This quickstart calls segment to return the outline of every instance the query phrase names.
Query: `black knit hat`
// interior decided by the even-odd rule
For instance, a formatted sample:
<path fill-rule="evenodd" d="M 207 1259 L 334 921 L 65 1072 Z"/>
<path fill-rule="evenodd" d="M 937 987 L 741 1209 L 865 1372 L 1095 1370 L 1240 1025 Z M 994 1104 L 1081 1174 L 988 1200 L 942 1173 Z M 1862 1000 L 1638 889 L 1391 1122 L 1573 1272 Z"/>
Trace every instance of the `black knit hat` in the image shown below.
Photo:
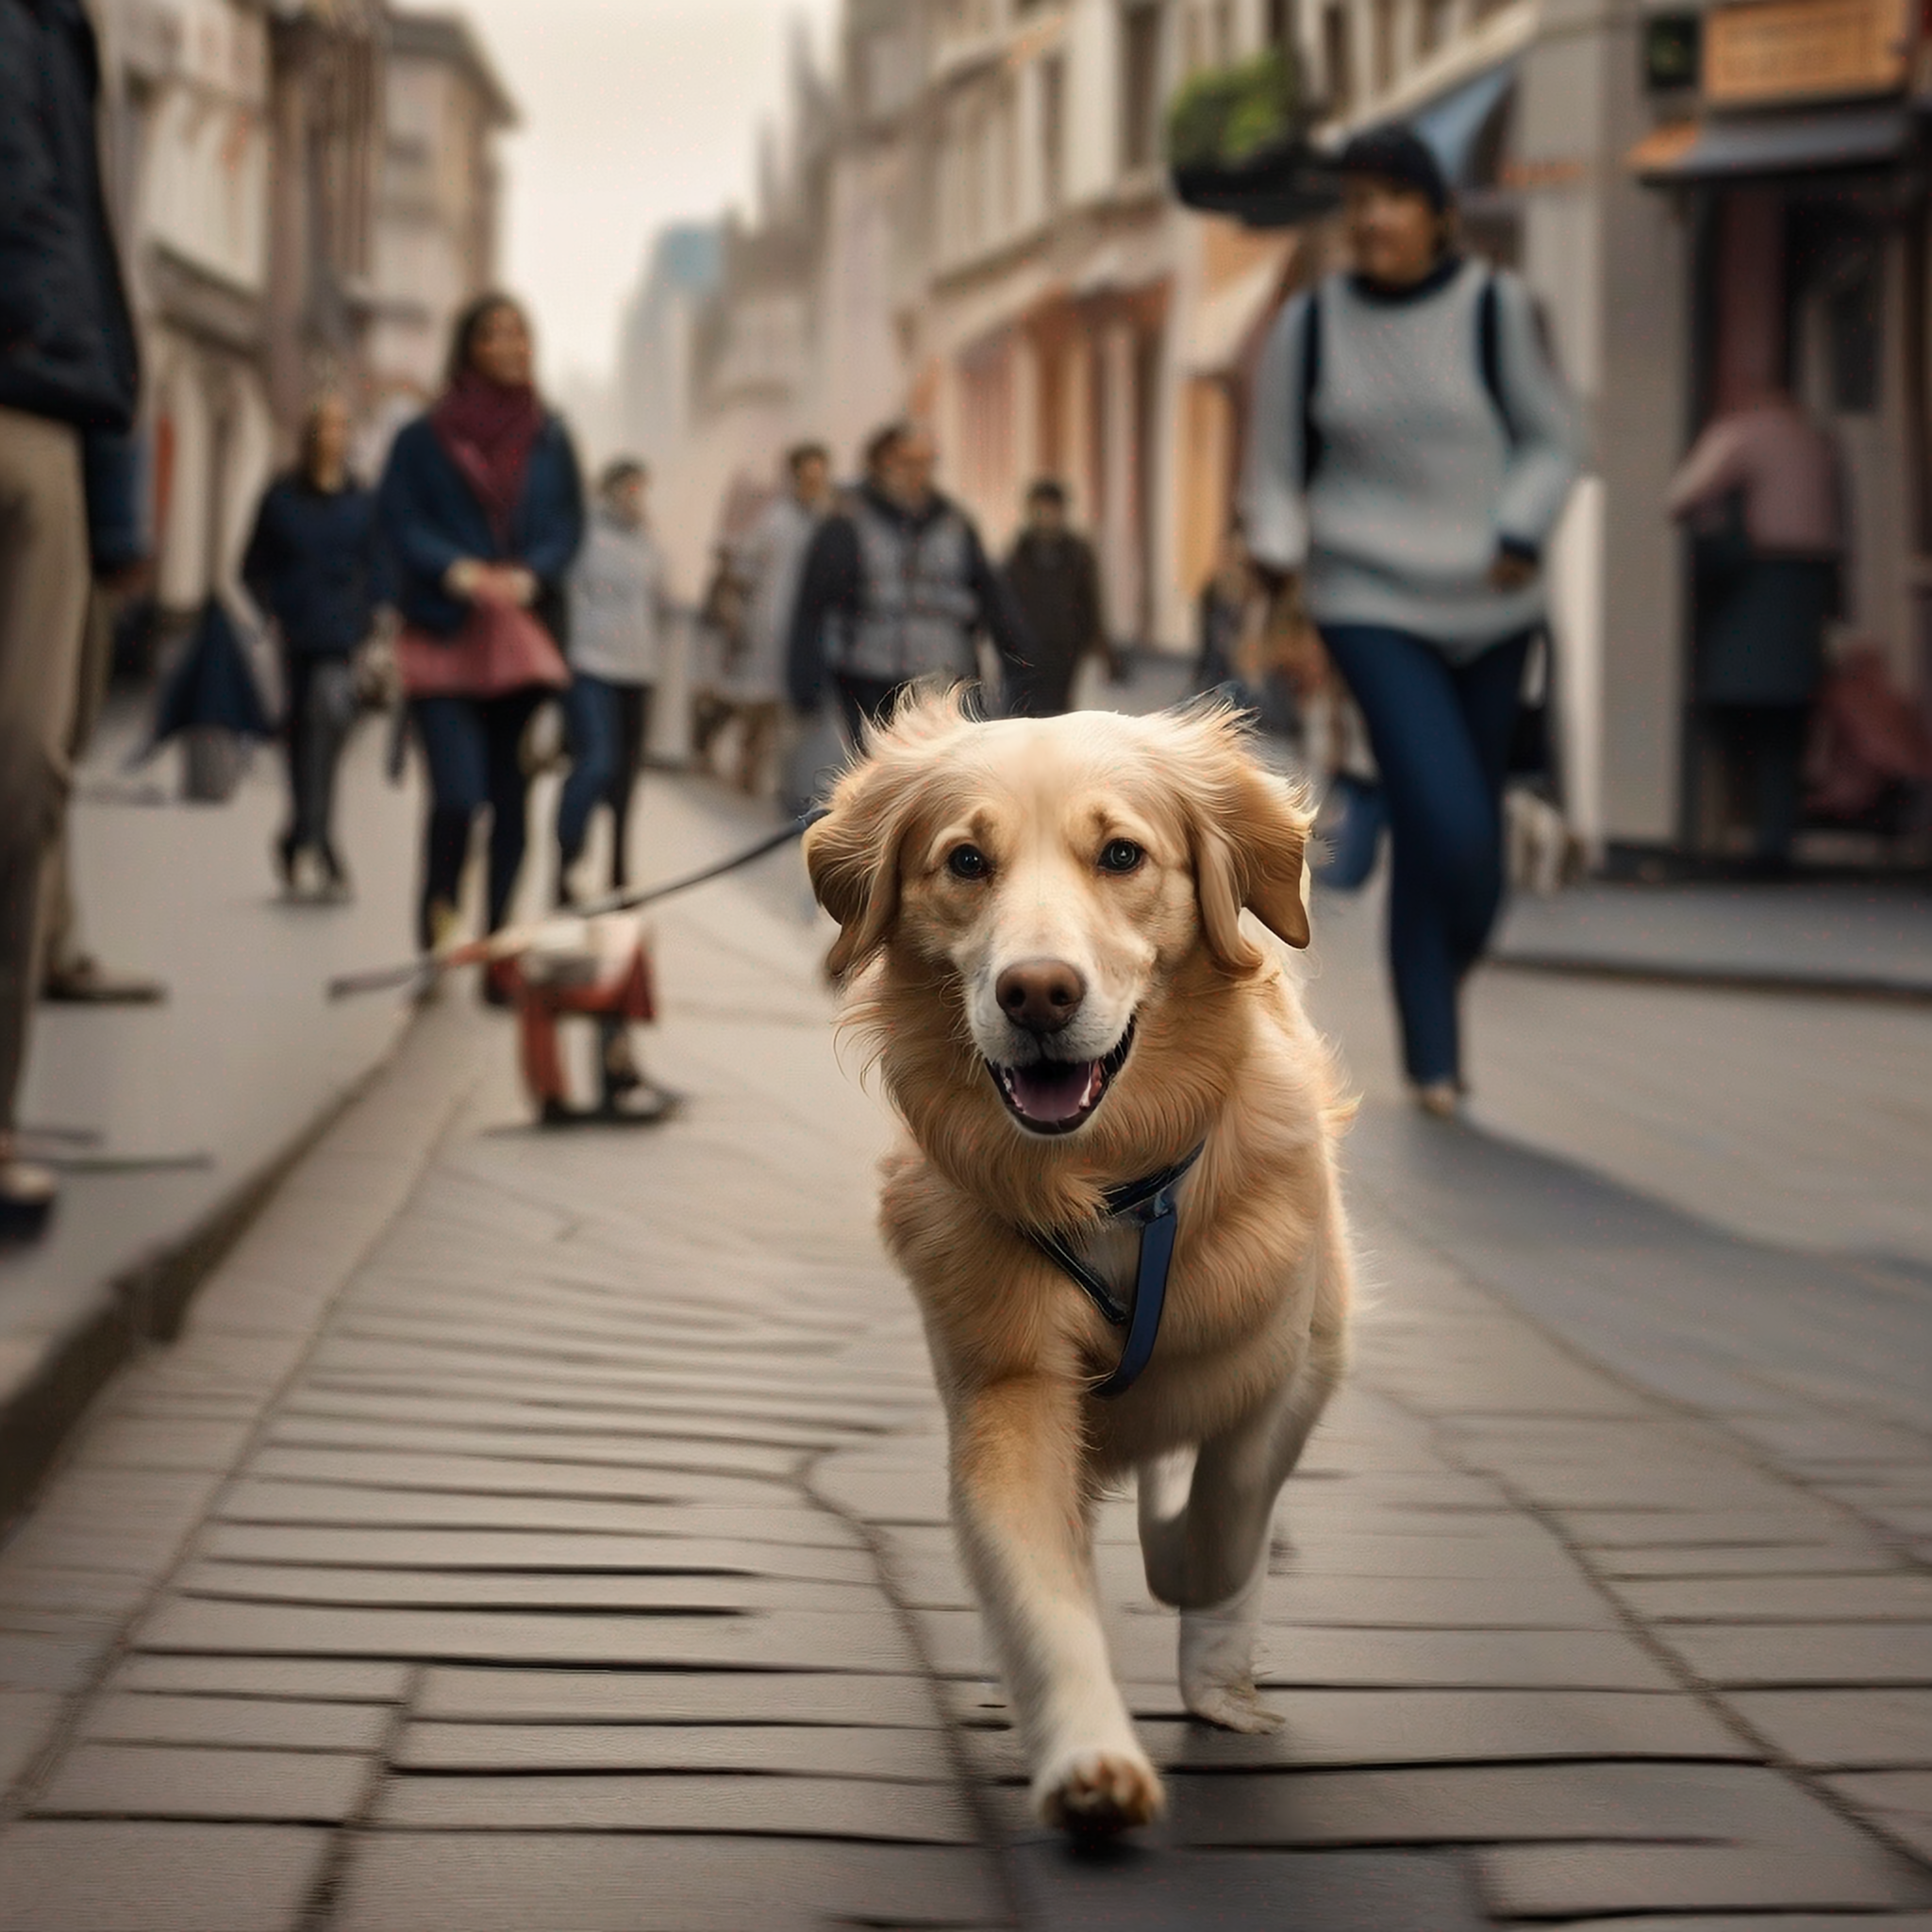
<path fill-rule="evenodd" d="M 1373 176 L 1391 181 L 1423 195 L 1438 214 L 1443 212 L 1451 200 L 1451 190 L 1433 150 L 1407 127 L 1397 125 L 1373 128 L 1356 135 L 1342 149 L 1336 166 L 1342 176 Z"/>

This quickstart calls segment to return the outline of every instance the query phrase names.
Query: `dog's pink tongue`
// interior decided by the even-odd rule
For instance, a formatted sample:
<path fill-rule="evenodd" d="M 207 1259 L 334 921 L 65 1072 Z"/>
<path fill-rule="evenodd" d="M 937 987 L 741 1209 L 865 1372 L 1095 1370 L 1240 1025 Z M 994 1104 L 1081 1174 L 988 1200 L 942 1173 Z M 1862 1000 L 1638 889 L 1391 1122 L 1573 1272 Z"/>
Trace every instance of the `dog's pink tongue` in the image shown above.
<path fill-rule="evenodd" d="M 1087 1100 L 1092 1074 L 1091 1062 L 1071 1063 L 1043 1061 L 1011 1071 L 1011 1090 L 1018 1108 L 1031 1119 L 1058 1124 L 1078 1115 Z"/>

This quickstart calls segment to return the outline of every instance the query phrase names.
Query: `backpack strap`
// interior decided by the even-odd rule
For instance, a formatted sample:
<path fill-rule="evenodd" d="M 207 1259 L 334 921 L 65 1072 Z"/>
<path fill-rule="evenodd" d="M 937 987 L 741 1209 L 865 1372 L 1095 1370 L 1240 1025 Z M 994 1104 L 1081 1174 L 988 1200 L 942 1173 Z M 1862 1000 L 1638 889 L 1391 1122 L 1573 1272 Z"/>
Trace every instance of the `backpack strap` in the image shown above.
<path fill-rule="evenodd" d="M 1477 301 L 1477 359 L 1482 381 L 1503 430 L 1506 442 L 1513 448 L 1520 439 L 1504 392 L 1501 375 L 1500 309 L 1498 278 L 1493 272 L 1486 275 Z"/>
<path fill-rule="evenodd" d="M 1323 438 L 1313 415 L 1313 399 L 1321 373 L 1323 315 L 1319 282 L 1310 286 L 1307 294 L 1300 373 L 1299 409 L 1302 438 L 1302 487 L 1305 492 L 1314 476 L 1323 453 Z"/>

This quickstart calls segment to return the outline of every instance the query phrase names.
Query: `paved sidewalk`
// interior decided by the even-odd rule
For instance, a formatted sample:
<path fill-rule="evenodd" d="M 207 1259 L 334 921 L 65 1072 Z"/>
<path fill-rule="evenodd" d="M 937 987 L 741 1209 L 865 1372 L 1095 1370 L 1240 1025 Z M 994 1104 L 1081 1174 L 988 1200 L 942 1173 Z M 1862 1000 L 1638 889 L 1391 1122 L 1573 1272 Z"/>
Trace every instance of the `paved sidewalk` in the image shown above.
<path fill-rule="evenodd" d="M 86 943 L 111 971 L 157 975 L 168 985 L 166 1003 L 137 1008 L 42 1006 L 37 1011 L 20 1116 L 29 1138 L 62 1168 L 62 1197 L 51 1233 L 39 1245 L 0 1255 L 0 1522 L 118 1360 L 147 1338 L 169 1333 L 177 1303 L 206 1265 L 197 1251 L 219 1242 L 227 1214 L 393 1046 L 401 1020 L 395 1000 L 326 1006 L 319 994 L 330 973 L 390 957 L 408 942 L 416 845 L 416 793 L 382 779 L 380 728 L 365 724 L 353 739 L 341 786 L 341 842 L 359 889 L 353 906 L 287 905 L 277 897 L 268 849 L 284 813 L 279 760 L 265 749 L 225 806 L 192 805 L 173 798 L 174 752 L 129 778 L 119 768 L 144 720 L 128 711 L 109 722 L 82 773 L 72 814 L 72 851 Z"/>
<path fill-rule="evenodd" d="M 198 1303 L 185 1340 L 124 1376 L 0 1563 L 0 1724 L 12 1792 L 0 1834 L 0 1932 L 616 1932 L 844 1925 L 1434 1931 L 1521 1922 L 1666 1932 L 1932 1926 L 1932 1578 L 1907 1553 L 1928 1438 L 1911 1420 L 1793 1400 L 1712 1407 L 1585 1354 L 1497 1257 L 1557 1252 L 1533 1175 L 1414 1141 L 1377 1099 L 1356 1146 L 1354 1195 L 1373 1285 L 1355 1373 L 1286 1497 L 1267 1608 L 1266 1695 L 1288 1721 L 1279 1737 L 1242 1740 L 1184 1723 L 1173 1684 L 1174 1623 L 1141 1588 L 1126 1504 L 1106 1510 L 1101 1567 L 1118 1667 L 1172 1786 L 1173 1817 L 1144 1848 L 1082 1864 L 1036 1830 L 944 1524 L 943 1447 L 916 1319 L 871 1236 L 871 1164 L 886 1124 L 837 1056 L 791 858 L 668 909 L 661 927 L 668 1009 L 653 1069 L 694 1096 L 686 1117 L 656 1134 L 532 1132 L 512 1082 L 508 1029 L 458 999 L 436 1008 L 279 1196 Z M 732 836 L 687 795 L 654 786 L 647 823 L 691 854 Z M 1435 1210 L 1472 1176 L 1493 1195 L 1486 1225 Z M 1734 1283 L 1712 1320 L 1753 1314 Z"/>

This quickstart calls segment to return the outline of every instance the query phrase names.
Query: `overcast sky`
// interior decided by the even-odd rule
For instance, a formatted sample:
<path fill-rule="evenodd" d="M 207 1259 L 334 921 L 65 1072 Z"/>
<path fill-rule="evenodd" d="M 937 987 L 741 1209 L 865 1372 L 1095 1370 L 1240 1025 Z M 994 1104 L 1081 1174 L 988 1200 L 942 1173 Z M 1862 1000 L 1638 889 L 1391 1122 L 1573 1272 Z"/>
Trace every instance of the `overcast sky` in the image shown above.
<path fill-rule="evenodd" d="M 667 221 L 712 216 L 733 203 L 751 206 L 759 121 L 778 114 L 786 98 L 787 23 L 804 17 L 824 57 L 838 0 L 457 0 L 483 36 L 524 120 L 504 144 L 508 189 L 504 279 L 534 307 L 545 376 L 608 377 L 619 309 L 636 281 L 649 238 Z"/>

